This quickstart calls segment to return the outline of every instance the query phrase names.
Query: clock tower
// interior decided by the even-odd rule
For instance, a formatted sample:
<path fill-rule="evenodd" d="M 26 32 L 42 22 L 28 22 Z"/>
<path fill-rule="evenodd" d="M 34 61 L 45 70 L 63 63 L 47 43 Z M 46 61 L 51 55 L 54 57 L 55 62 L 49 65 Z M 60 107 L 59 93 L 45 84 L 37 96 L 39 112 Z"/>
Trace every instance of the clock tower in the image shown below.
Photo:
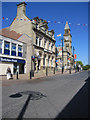
<path fill-rule="evenodd" d="M 64 45 L 67 50 L 70 54 L 71 56 L 72 54 L 72 37 L 70 31 L 70 29 L 67 21 L 64 29 L 64 36 L 63 34 L 64 38 Z"/>

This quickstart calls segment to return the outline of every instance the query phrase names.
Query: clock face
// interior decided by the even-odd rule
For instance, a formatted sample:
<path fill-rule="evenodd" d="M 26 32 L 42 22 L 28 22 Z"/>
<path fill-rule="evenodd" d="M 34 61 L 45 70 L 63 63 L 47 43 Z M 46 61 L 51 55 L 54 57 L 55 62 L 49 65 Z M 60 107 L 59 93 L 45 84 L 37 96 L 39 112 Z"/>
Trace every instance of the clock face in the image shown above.
<path fill-rule="evenodd" d="M 68 40 L 68 36 L 64 38 L 66 39 L 64 40 Z"/>

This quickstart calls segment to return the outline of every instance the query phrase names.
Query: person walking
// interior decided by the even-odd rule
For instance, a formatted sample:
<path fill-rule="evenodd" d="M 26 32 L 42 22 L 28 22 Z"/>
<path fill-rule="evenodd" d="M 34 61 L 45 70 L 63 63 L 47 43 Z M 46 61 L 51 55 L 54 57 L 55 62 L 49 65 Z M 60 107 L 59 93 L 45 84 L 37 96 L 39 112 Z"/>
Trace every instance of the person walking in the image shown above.
<path fill-rule="evenodd" d="M 11 77 L 11 70 L 9 66 L 7 69 L 7 79 L 10 79 Z"/>

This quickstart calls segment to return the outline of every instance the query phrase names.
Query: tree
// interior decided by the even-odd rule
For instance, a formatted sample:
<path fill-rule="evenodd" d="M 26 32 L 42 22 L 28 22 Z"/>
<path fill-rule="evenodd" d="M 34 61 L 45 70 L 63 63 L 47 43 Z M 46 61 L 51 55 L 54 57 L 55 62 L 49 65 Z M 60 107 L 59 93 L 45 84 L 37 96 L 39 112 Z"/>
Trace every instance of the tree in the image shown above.
<path fill-rule="evenodd" d="M 86 64 L 88 65 L 83 66 L 83 70 L 90 70 L 90 65 Z"/>
<path fill-rule="evenodd" d="M 82 62 L 83 61 L 76 61 L 77 66 L 79 64 L 82 68 L 84 66 Z"/>

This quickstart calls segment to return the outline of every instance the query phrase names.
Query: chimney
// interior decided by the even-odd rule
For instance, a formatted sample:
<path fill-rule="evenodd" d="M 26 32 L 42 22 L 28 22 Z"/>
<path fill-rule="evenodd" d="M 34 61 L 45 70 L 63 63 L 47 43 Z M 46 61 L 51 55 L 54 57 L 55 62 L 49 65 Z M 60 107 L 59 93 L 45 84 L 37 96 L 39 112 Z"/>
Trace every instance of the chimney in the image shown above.
<path fill-rule="evenodd" d="M 26 5 L 28 5 L 24 2 L 23 2 L 17 5 L 17 16 L 20 15 L 24 14 L 25 16 L 26 14 Z"/>

